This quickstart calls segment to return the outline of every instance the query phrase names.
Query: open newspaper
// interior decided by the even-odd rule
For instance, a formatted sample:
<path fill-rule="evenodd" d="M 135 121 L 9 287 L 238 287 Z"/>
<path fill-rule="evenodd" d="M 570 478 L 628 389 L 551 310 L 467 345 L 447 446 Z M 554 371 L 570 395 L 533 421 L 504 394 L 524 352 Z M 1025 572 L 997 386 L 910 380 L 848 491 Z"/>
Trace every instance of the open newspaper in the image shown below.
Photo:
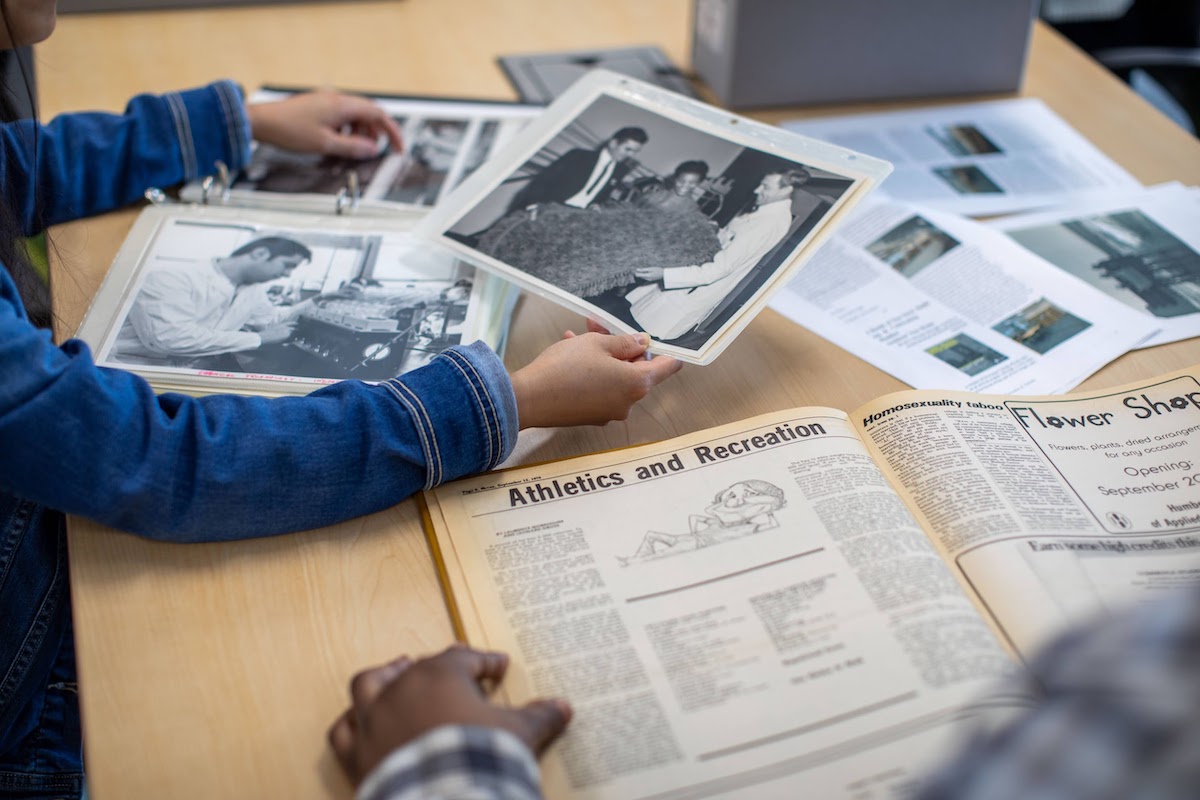
<path fill-rule="evenodd" d="M 544 762 L 547 794 L 551 798 L 890 797 L 902 793 L 950 747 L 957 721 L 974 711 L 1019 711 L 1031 699 L 983 692 L 1049 637 L 1075 622 L 1164 589 L 1200 580 L 1200 366 L 1102 393 L 1020 398 L 939 391 L 890 394 L 848 413 L 827 408 L 790 409 L 646 446 L 510 470 L 458 481 L 426 493 L 431 535 L 461 632 L 473 645 L 510 651 L 514 658 L 504 689 L 513 703 L 548 695 L 568 697 L 576 711 L 571 729 Z"/>
<path fill-rule="evenodd" d="M 1105 364 L 1145 341 L 1162 327 L 1156 318 L 1126 305 L 1101 287 L 1054 267 L 1040 256 L 983 224 L 946 212 L 895 202 L 870 202 L 839 230 L 800 273 L 772 298 L 770 307 L 918 389 L 935 387 L 1009 394 L 1059 393 L 1072 389 Z"/>

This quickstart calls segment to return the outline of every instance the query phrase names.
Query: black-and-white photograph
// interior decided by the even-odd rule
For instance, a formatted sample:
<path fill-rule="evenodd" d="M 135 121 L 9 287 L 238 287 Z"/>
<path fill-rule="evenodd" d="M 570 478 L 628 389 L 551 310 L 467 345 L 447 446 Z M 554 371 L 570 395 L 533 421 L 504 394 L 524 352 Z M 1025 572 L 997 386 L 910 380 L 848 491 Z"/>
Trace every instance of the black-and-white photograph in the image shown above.
<path fill-rule="evenodd" d="M 969 336 L 961 333 L 926 349 L 926 352 L 952 367 L 969 376 L 973 376 L 1007 360 L 1007 356 Z"/>
<path fill-rule="evenodd" d="M 866 247 L 867 251 L 905 277 L 912 278 L 938 258 L 961 243 L 921 216 L 914 215 L 881 236 Z"/>
<path fill-rule="evenodd" d="M 416 205 L 432 205 L 442 193 L 449 175 L 461 153 L 465 151 L 477 154 L 478 148 L 468 140 L 468 133 L 475 134 L 478 130 L 470 127 L 466 119 L 425 119 L 405 130 L 405 153 L 388 185 L 384 198 L 390 201 Z"/>
<path fill-rule="evenodd" d="M 1043 297 L 993 326 L 994 330 L 1042 355 L 1090 327 L 1090 323 L 1059 307 L 1044 298 Z"/>
<path fill-rule="evenodd" d="M 117 331 L 101 354 L 100 361 L 132 368 L 161 368 L 208 376 L 270 376 L 324 380 L 384 380 L 425 364 L 438 353 L 470 336 L 476 305 L 473 268 L 408 236 L 268 228 L 250 225 L 173 220 L 161 232 L 137 272 L 137 287 L 118 321 Z"/>
<path fill-rule="evenodd" d="M 364 160 L 296 153 L 267 145 L 255 144 L 250 163 L 241 172 L 230 176 L 230 192 L 252 202 L 253 195 L 264 193 L 286 196 L 290 205 L 328 210 L 334 197 L 342 193 L 369 202 L 429 208 L 479 167 L 493 151 L 518 133 L 540 109 L 535 106 L 484 101 L 376 96 L 370 97 L 399 125 L 403 145 L 397 149 L 382 135 L 377 155 Z M 295 91 L 268 89 L 255 93 L 254 102 L 268 102 L 283 99 Z M 202 190 L 197 184 L 184 187 L 183 198 L 198 200 Z"/>
<path fill-rule="evenodd" d="M 931 171 L 959 194 L 963 195 L 978 194 L 1003 194 L 1004 190 L 979 167 L 972 165 L 956 165 L 935 168 Z"/>
<path fill-rule="evenodd" d="M 494 149 L 501 130 L 500 122 L 493 120 L 483 121 L 466 155 L 459 178 L 459 182 L 464 181 L 480 167 Z"/>
<path fill-rule="evenodd" d="M 932 137 L 951 155 L 962 157 L 1003 153 L 1002 149 L 998 146 L 976 126 L 971 124 L 956 124 L 954 125 L 926 126 L 925 130 Z"/>
<path fill-rule="evenodd" d="M 1081 218 L 1060 223 L 1006 231 L 1018 243 L 1054 264 L 1129 306 L 1164 319 L 1200 313 L 1200 254 L 1140 211 L 1123 211 Z"/>
<path fill-rule="evenodd" d="M 657 340 L 687 350 L 699 350 L 742 310 L 855 182 L 851 177 L 771 154 L 603 93 L 558 129 L 557 133 L 442 231 L 446 237 L 571 296 L 636 330 L 645 331 Z"/>
<path fill-rule="evenodd" d="M 268 145 L 256 145 L 250 162 L 241 173 L 233 177 L 231 188 L 242 191 L 267 192 L 290 194 L 316 194 L 334 196 L 351 185 L 350 173 L 354 173 L 358 186 L 364 187 L 370 184 L 381 166 L 391 153 L 389 145 L 381 142 L 379 155 L 371 159 L 358 160 L 339 157 L 296 153 Z M 402 126 L 405 121 L 397 119 Z"/>

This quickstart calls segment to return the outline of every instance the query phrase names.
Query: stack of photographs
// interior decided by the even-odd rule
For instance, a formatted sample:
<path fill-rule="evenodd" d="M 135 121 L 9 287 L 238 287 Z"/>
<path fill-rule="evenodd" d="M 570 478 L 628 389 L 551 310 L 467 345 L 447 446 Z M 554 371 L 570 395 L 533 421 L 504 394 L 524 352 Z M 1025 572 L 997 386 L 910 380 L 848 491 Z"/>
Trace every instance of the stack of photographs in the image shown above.
<path fill-rule="evenodd" d="M 158 390 L 199 394 L 221 392 L 262 395 L 301 394 L 340 380 L 382 381 L 420 366 L 449 346 L 481 340 L 502 353 L 519 289 L 410 234 L 416 219 L 516 135 L 542 108 L 512 103 L 443 98 L 367 95 L 399 123 L 405 147 L 394 153 L 381 141 L 378 156 L 363 160 L 295 154 L 256 142 L 245 171 L 190 183 L 179 192 L 186 204 L 148 208 L 131 231 L 78 334 L 94 348 L 99 363 L 140 373 Z M 259 251 L 271 261 L 297 262 L 276 274 L 246 274 L 245 263 Z M 278 101 L 305 90 L 267 87 L 250 97 L 252 103 Z"/>
<path fill-rule="evenodd" d="M 604 70 L 593 70 L 534 119 L 523 105 L 376 97 L 404 128 L 405 150 L 362 161 L 299 157 L 259 146 L 244 173 L 185 187 L 181 196 L 198 202 L 152 206 L 135 223 L 79 331 L 101 363 L 141 373 L 159 390 L 193 393 L 299 394 L 341 380 L 383 381 L 420 366 L 449 346 L 481 340 L 501 352 L 520 288 L 531 290 L 619 332 L 649 332 L 652 351 L 703 365 L 716 357 L 842 219 L 890 170 L 888 163 L 729 114 L 677 93 Z M 258 93 L 260 102 L 287 96 L 284 90 Z"/>

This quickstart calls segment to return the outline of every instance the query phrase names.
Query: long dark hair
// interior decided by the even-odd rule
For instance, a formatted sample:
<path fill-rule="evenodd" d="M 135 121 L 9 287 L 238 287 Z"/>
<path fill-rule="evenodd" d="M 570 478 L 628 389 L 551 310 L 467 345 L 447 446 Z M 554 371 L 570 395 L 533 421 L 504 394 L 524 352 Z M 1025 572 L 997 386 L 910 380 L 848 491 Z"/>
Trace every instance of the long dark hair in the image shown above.
<path fill-rule="evenodd" d="M 39 327 L 49 328 L 53 320 L 48 277 L 44 280 L 33 267 L 26 249 L 25 234 L 13 211 L 14 199 L 11 195 L 11 185 L 0 186 L 0 263 L 12 276 L 32 322 Z M 25 116 L 25 110 L 33 119 L 37 118 L 36 96 L 29 68 L 16 49 L 0 51 L 0 73 L 4 78 L 0 95 L 0 123 L 7 125 Z M 13 29 L 8 17 L 6 1 L 0 0 L 0 19 L 8 35 L 9 42 L 13 40 Z M 33 158 L 32 163 L 37 164 L 38 134 L 36 125 L 26 129 Z M 34 230 L 43 230 L 40 204 L 41 194 L 35 183 Z M 5 171 L 10 174 L 16 165 L 11 157 Z"/>

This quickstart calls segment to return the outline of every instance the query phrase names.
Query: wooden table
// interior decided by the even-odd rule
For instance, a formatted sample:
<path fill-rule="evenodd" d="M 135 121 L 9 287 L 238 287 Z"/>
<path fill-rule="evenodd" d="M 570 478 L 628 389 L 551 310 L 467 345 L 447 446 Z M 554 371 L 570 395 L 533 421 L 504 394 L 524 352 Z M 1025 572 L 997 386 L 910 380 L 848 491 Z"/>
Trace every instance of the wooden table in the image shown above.
<path fill-rule="evenodd" d="M 91 794 L 98 800 L 145 798 L 329 798 L 351 794 L 324 743 L 325 728 L 346 703 L 345 685 L 352 672 L 398 654 L 436 651 L 451 641 L 452 633 L 413 501 L 378 514 L 319 531 L 239 544 L 176 546 L 148 542 L 73 519 L 70 538 L 72 581 Z M 136 91 L 164 91 L 229 76 L 245 84 L 328 85 L 385 92 L 512 99 L 513 93 L 493 59 L 501 54 L 656 42 L 677 63 L 688 64 L 690 0 L 608 0 L 586 4 L 559 0 L 409 0 L 68 16 L 36 55 L 43 118 L 68 110 L 117 109 Z M 687 369 L 637 408 L 627 423 L 542 434 L 524 445 L 529 459 L 547 459 L 663 438 L 779 408 L 813 403 L 848 409 L 903 384 L 768 310 L 711 367 Z M 1146 184 L 1172 179 L 1200 185 L 1200 146 L 1051 30 L 1037 26 L 1023 94 L 1039 97 Z M 123 211 L 55 230 L 56 292 L 65 332 L 74 330 L 136 212 Z M 541 300 L 525 298 L 515 318 L 507 358 L 510 366 L 522 365 L 569 327 L 581 329 L 580 319 Z M 1097 389 L 1142 378 L 1200 361 L 1195 340 L 1123 356 L 1083 385 Z M 826 107 L 758 113 L 766 121 L 856 109 Z"/>

